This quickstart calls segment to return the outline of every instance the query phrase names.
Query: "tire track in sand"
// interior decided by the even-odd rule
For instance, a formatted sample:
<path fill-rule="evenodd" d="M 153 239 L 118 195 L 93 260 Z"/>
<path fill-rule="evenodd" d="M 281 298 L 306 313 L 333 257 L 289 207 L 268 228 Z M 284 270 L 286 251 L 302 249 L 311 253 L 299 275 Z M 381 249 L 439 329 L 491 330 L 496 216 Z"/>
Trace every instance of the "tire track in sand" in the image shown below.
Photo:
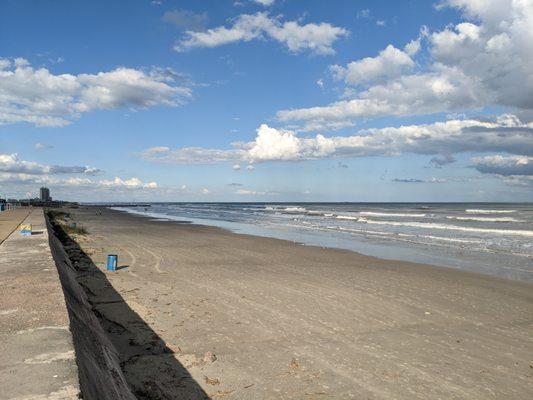
<path fill-rule="evenodd" d="M 136 264 L 137 260 L 134 254 L 129 250 L 125 248 L 123 250 L 130 256 L 131 260 L 131 262 L 128 269 L 128 273 L 137 278 L 139 276 L 131 270 Z"/>
<path fill-rule="evenodd" d="M 137 247 L 144 251 L 148 253 L 155 259 L 155 263 L 153 267 L 158 273 L 163 273 L 166 271 L 161 270 L 160 265 L 161 265 L 162 257 L 150 250 L 145 246 L 134 243 L 131 244 L 133 244 Z"/>

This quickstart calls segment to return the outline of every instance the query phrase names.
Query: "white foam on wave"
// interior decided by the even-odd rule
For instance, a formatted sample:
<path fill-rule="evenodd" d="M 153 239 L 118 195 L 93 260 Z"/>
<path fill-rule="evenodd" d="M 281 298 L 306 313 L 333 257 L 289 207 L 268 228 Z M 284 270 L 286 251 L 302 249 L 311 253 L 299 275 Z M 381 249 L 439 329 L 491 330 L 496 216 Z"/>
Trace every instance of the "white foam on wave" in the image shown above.
<path fill-rule="evenodd" d="M 302 207 L 287 207 L 281 210 L 284 212 L 287 213 L 306 213 L 307 211 L 307 209 Z"/>
<path fill-rule="evenodd" d="M 336 219 L 345 220 L 354 220 L 358 221 L 362 219 L 362 218 L 354 216 L 351 216 L 340 215 L 336 216 Z"/>
<path fill-rule="evenodd" d="M 360 218 L 358 222 L 365 222 L 371 224 L 387 225 L 405 227 L 413 227 L 427 229 L 450 230 L 481 233 L 487 233 L 505 235 L 522 236 L 533 237 L 533 231 L 527 230 L 518 230 L 498 229 L 484 228 L 462 227 L 453 225 L 441 224 L 437 223 L 407 222 L 383 221 L 371 220 Z"/>
<path fill-rule="evenodd" d="M 469 216 L 465 217 L 457 216 L 448 216 L 445 218 L 449 219 L 467 221 L 489 222 L 523 222 L 525 221 L 514 219 L 516 218 L 508 217 L 479 217 Z"/>
<path fill-rule="evenodd" d="M 439 236 L 429 235 L 415 235 L 399 233 L 398 236 L 409 237 L 413 237 L 419 239 L 428 239 L 448 242 L 461 243 L 477 243 L 475 244 L 483 243 L 483 241 L 472 239 L 465 239 L 451 238 Z"/>
<path fill-rule="evenodd" d="M 424 217 L 427 215 L 424 213 L 393 213 L 373 212 L 360 212 L 360 215 L 368 216 L 389 217 L 413 217 L 417 218 L 418 217 Z"/>
<path fill-rule="evenodd" d="M 482 209 L 467 209 L 466 208 L 465 213 L 470 214 L 504 214 L 513 213 L 517 211 L 515 210 L 502 210 Z"/>

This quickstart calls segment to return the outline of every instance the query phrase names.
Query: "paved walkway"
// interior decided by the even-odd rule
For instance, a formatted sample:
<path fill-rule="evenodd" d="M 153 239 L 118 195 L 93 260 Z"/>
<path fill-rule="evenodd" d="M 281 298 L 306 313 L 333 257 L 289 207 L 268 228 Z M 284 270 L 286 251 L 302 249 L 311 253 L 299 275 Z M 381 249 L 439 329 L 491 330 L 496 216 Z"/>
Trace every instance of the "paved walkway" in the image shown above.
<path fill-rule="evenodd" d="M 79 386 L 78 381 L 78 374 L 66 306 L 56 267 L 50 251 L 47 232 L 43 213 L 41 209 L 23 210 L 30 213 L 25 222 L 33 224 L 33 236 L 24 238 L 15 230 L 0 246 L 0 399 L 22 400 L 59 399 L 78 399 Z M 0 215 L 0 242 L 5 232 L 11 232 L 24 218 L 18 209 Z"/>
<path fill-rule="evenodd" d="M 14 209 L 7 211 L 0 212 L 0 244 L 10 235 L 13 230 L 17 228 L 20 223 L 26 218 L 30 211 L 30 209 L 26 208 L 20 208 L 18 209 Z"/>

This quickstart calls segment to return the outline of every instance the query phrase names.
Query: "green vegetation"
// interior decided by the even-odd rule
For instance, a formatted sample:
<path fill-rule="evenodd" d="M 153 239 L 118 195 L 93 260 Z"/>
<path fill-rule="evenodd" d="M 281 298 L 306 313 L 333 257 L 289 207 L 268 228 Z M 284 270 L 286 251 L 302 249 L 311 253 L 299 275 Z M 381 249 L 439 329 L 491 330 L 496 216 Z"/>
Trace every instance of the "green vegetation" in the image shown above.
<path fill-rule="evenodd" d="M 67 235 L 88 235 L 89 233 L 85 227 L 81 226 L 77 226 L 77 224 L 72 221 L 70 214 L 63 211 L 52 210 L 48 210 L 46 213 L 50 220 L 56 232 L 58 227 Z"/>

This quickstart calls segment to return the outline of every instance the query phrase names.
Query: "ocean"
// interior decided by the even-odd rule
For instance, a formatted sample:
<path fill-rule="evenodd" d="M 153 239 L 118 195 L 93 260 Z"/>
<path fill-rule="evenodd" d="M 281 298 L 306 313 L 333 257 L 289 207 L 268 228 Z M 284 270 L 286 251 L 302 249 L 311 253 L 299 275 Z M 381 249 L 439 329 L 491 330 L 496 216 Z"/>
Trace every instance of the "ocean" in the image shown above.
<path fill-rule="evenodd" d="M 238 233 L 278 238 L 310 245 L 347 249 L 376 257 L 426 263 L 484 273 L 517 280 L 533 281 L 533 204 L 471 203 L 150 203 L 149 207 L 111 207 L 119 210 L 142 215 L 161 222 L 172 220 L 187 221 L 191 223 L 216 226 Z"/>

